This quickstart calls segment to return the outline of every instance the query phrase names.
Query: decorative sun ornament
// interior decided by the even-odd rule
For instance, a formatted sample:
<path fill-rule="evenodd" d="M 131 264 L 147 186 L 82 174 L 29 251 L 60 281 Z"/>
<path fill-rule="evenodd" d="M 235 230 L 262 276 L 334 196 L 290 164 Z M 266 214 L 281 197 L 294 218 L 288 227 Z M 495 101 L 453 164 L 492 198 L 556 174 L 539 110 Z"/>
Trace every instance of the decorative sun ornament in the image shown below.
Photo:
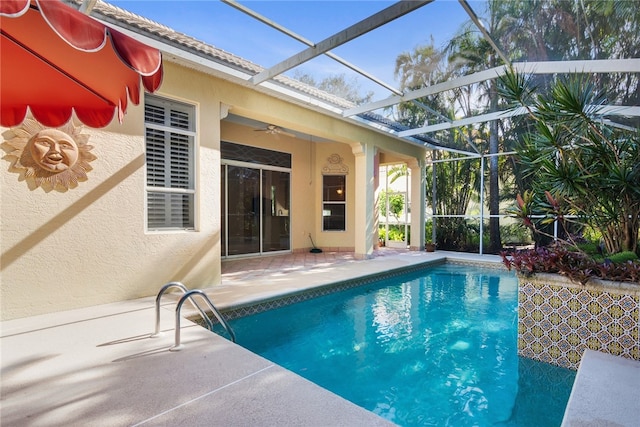
<path fill-rule="evenodd" d="M 7 131 L 3 147 L 8 154 L 3 158 L 11 162 L 9 170 L 20 174 L 19 180 L 26 180 L 31 190 L 41 187 L 47 192 L 54 190 L 63 192 L 76 187 L 78 183 L 87 180 L 87 173 L 93 169 L 88 163 L 95 160 L 96 156 L 89 152 L 94 147 L 87 144 L 90 135 L 81 133 L 82 126 L 75 127 L 71 120 L 63 126 L 58 128 L 48 128 L 31 119 L 25 119 L 21 126 Z"/>

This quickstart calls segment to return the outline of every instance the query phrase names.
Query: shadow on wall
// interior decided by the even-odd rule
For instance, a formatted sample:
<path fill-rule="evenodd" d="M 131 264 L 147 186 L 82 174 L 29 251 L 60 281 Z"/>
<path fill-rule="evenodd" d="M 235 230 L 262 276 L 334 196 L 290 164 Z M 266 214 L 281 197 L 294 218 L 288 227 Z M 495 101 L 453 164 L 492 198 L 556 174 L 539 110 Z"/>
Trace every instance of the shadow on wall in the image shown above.
<path fill-rule="evenodd" d="M 92 190 L 67 208 L 62 211 L 21 241 L 0 255 L 0 271 L 6 268 L 38 244 L 43 239 L 52 234 L 103 196 L 112 190 L 139 169 L 144 167 L 145 161 L 144 155 L 141 154 L 107 179 L 99 184 Z"/>

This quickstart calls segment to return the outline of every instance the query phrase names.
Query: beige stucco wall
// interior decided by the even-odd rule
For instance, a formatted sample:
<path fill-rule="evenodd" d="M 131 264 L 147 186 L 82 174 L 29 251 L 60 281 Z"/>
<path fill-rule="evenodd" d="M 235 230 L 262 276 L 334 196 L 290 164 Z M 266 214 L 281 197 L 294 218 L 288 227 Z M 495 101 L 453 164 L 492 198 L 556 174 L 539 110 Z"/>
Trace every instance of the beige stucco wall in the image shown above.
<path fill-rule="evenodd" d="M 9 162 L 2 161 L 0 201 L 0 265 L 1 315 L 4 320 L 154 295 L 163 284 L 174 280 L 183 281 L 189 288 L 203 288 L 219 284 L 221 276 L 220 241 L 220 139 L 292 153 L 292 250 L 303 250 L 310 247 L 309 232 L 320 247 L 354 248 L 354 238 L 355 170 L 354 156 L 350 144 L 357 141 L 391 150 L 401 156 L 422 156 L 423 150 L 405 145 L 394 145 L 392 140 L 377 133 L 228 82 L 165 62 L 165 78 L 157 95 L 196 105 L 197 124 L 196 185 L 196 231 L 150 232 L 145 231 L 145 145 L 143 135 L 143 106 L 130 105 L 122 125 L 116 122 L 101 130 L 85 128 L 95 156 L 87 181 L 66 192 L 46 192 L 41 188 L 30 190 L 25 182 L 18 179 L 18 174 L 8 171 Z M 339 154 L 349 168 L 347 195 L 348 216 L 346 232 L 321 232 L 321 168 L 333 153 Z M 220 103 L 230 106 L 233 113 L 307 132 L 336 142 L 313 143 L 281 135 L 277 138 L 230 123 L 220 121 Z"/>
<path fill-rule="evenodd" d="M 315 153 L 315 147 L 313 143 L 284 135 L 273 135 L 261 132 L 256 132 L 248 127 L 229 122 L 222 122 L 221 140 L 229 142 L 283 152 L 291 154 L 292 159 L 290 212 L 291 218 L 291 246 L 293 250 L 310 247 L 308 234 L 314 231 L 314 223 L 315 211 L 309 208 L 315 202 L 315 184 L 317 180 L 316 174 L 317 168 L 314 163 Z"/>
<path fill-rule="evenodd" d="M 221 140 L 288 153 L 292 154 L 291 191 L 291 246 L 293 251 L 303 251 L 311 248 L 310 233 L 316 245 L 326 249 L 353 250 L 354 228 L 355 183 L 354 158 L 351 147 L 347 144 L 335 142 L 316 143 L 284 135 L 271 135 L 267 133 L 257 132 L 250 128 L 233 123 L 223 121 L 221 125 Z M 343 158 L 343 164 L 350 170 L 347 174 L 347 230 L 343 232 L 322 232 L 322 168 L 327 165 L 329 156 L 337 154 Z"/>
<path fill-rule="evenodd" d="M 219 167 L 207 167 L 219 164 L 219 102 L 209 102 L 208 97 L 215 97 L 207 80 L 188 70 L 175 71 L 173 67 L 167 67 L 162 87 L 158 94 L 197 104 L 198 123 L 196 197 L 196 232 L 145 232 L 145 171 L 142 106 L 129 106 L 123 126 L 115 121 L 103 130 L 83 129 L 91 136 L 89 142 L 97 159 L 91 162 L 92 170 L 87 181 L 64 193 L 53 191 L 47 193 L 41 188 L 30 190 L 17 174 L 8 171 L 9 162 L 3 161 L 0 231 L 1 235 L 1 302 L 2 320 L 153 295 L 165 282 L 178 279 L 191 287 L 206 287 L 220 282 L 219 215 L 209 214 L 219 211 Z"/>

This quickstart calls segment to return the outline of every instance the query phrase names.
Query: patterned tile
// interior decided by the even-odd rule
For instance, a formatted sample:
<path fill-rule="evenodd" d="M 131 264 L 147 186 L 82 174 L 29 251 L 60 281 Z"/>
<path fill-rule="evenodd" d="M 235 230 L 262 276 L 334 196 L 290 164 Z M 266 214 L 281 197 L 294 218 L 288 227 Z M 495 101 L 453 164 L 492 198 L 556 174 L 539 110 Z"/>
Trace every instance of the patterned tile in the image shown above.
<path fill-rule="evenodd" d="M 576 370 L 584 350 L 588 348 L 640 361 L 640 328 L 638 317 L 640 310 L 640 299 L 639 292 L 611 289 L 595 285 L 588 288 L 571 284 L 566 286 L 546 283 L 542 281 L 520 277 L 519 306 L 518 347 L 519 355 Z"/>

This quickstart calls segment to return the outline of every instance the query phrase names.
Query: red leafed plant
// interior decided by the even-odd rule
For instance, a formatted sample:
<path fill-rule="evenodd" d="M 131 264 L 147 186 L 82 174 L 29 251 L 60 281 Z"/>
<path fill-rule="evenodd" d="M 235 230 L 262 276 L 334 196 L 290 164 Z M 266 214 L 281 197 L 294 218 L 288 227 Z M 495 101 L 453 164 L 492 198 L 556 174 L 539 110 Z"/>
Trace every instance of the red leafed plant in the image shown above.
<path fill-rule="evenodd" d="M 615 281 L 634 282 L 640 284 L 640 261 L 636 260 L 617 264 L 607 260 L 599 264 L 587 255 L 581 252 L 570 251 L 560 244 L 555 244 L 549 246 L 517 251 L 512 253 L 502 252 L 501 256 L 506 267 L 526 276 L 530 276 L 536 273 L 557 273 L 563 275 L 576 282 L 585 285 L 590 278 L 597 278 Z"/>

